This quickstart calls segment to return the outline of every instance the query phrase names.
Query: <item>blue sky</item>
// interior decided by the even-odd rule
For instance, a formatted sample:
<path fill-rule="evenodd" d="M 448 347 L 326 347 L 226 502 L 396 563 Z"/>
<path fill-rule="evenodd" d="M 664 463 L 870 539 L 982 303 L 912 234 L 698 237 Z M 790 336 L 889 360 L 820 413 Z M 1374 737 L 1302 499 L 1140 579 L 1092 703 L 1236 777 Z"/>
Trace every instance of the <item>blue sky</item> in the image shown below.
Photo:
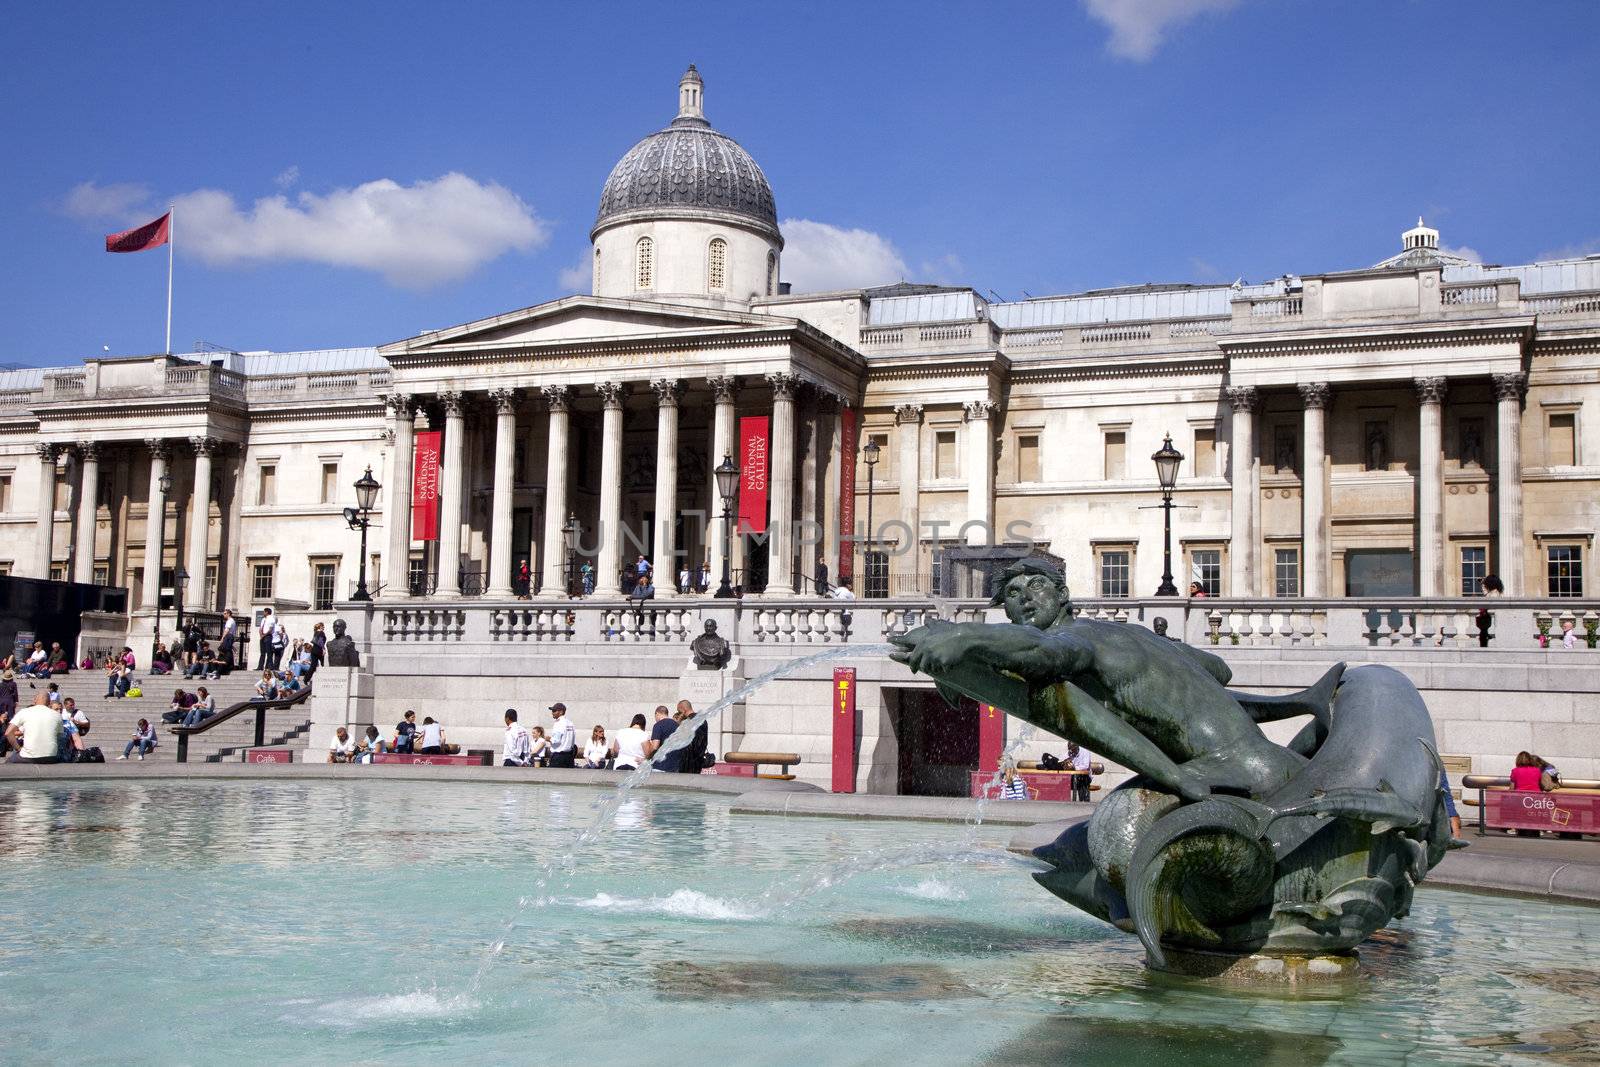
<path fill-rule="evenodd" d="M 165 254 L 107 255 L 101 238 L 179 204 L 174 349 L 202 339 L 246 350 L 373 345 L 557 297 L 580 277 L 599 189 L 612 164 L 639 138 L 672 118 L 678 74 L 692 60 L 707 77 L 707 116 L 762 163 L 790 231 L 784 271 L 803 287 L 910 279 L 965 283 L 1012 298 L 1150 281 L 1226 281 L 1366 266 L 1398 250 L 1399 233 L 1423 213 L 1447 243 L 1497 263 L 1599 251 L 1600 4 L 1579 0 L 1533 4 L 1278 0 L 1067 0 L 1051 4 L 648 5 L 323 3 L 28 5 L 7 16 L 12 46 L 0 78 L 7 165 L 0 169 L 0 221 L 11 247 L 0 277 L 1 361 L 38 365 L 162 349 Z"/>

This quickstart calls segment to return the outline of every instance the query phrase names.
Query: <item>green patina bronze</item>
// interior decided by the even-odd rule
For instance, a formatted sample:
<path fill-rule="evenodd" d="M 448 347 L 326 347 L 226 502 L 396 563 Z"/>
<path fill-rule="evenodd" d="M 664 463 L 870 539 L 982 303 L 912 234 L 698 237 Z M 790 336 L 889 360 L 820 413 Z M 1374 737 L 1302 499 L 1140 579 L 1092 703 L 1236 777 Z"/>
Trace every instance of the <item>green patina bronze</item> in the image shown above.
<path fill-rule="evenodd" d="M 1337 665 L 1309 690 L 1269 698 L 1228 690 L 1231 671 L 1220 658 L 1132 624 L 1077 620 L 1062 576 L 1037 560 L 1010 567 L 993 602 L 1005 608 L 1010 624 L 933 622 L 895 639 L 897 660 L 933 678 L 948 698 L 957 692 L 998 707 L 1137 772 L 1097 806 L 1094 815 L 1035 852 L 1054 868 L 1035 877 L 1046 887 L 1082 910 L 1139 935 L 1154 966 L 1165 966 L 1164 945 L 1213 952 L 1291 956 L 1347 952 L 1394 917 L 1407 914 L 1414 887 L 1451 846 L 1431 719 L 1414 685 L 1389 667 Z M 1268 741 L 1259 724 L 1299 716 L 1310 719 L 1287 747 Z"/>

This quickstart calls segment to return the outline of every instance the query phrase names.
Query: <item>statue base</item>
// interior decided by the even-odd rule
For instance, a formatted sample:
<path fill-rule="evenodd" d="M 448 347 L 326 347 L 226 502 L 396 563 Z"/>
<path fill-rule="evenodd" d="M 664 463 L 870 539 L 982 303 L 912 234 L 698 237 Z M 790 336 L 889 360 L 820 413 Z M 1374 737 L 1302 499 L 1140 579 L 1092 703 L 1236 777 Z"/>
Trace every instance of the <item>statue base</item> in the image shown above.
<path fill-rule="evenodd" d="M 1271 956 L 1254 954 L 1245 956 L 1166 947 L 1166 966 L 1157 968 L 1147 960 L 1147 965 L 1152 971 L 1189 977 L 1207 978 L 1231 985 L 1262 987 L 1297 987 L 1337 985 L 1359 977 L 1359 959 L 1356 953 L 1340 954 Z"/>

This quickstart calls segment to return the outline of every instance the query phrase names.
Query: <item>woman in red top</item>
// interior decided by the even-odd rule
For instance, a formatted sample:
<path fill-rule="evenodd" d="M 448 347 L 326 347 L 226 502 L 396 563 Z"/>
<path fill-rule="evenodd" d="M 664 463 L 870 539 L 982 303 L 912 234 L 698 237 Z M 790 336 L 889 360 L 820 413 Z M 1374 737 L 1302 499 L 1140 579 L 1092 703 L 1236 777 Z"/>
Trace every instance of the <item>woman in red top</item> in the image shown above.
<path fill-rule="evenodd" d="M 1537 792 L 1541 790 L 1540 779 L 1542 769 L 1538 761 L 1530 753 L 1523 751 L 1516 756 L 1516 764 L 1510 776 L 1511 788 L 1516 791 L 1528 791 Z"/>

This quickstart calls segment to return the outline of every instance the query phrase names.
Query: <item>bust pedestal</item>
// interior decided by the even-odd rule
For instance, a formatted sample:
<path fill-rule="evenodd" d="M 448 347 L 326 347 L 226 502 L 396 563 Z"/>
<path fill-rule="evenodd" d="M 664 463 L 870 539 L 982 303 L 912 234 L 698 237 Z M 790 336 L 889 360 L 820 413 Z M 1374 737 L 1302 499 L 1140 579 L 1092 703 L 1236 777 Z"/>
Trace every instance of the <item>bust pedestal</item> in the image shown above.
<path fill-rule="evenodd" d="M 311 725 L 307 762 L 322 762 L 333 740 L 337 726 L 346 726 L 352 737 L 363 736 L 366 727 L 373 724 L 374 706 L 374 678 L 364 668 L 324 665 L 313 676 L 310 709 Z"/>

